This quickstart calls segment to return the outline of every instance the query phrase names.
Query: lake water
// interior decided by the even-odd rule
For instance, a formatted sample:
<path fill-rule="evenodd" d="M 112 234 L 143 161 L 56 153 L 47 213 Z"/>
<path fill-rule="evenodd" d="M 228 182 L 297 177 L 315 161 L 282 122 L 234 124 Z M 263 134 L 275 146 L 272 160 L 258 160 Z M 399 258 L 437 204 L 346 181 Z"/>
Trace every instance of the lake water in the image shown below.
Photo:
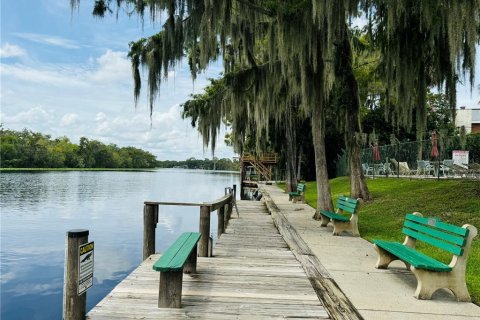
<path fill-rule="evenodd" d="M 205 202 L 214 200 L 224 195 L 224 188 L 239 183 L 239 175 L 234 173 L 215 173 L 206 171 L 164 169 L 150 172 L 36 172 L 0 173 L 1 232 L 0 237 L 0 273 L 1 319 L 62 319 L 63 278 L 65 234 L 68 230 L 81 228 L 90 230 L 89 241 L 95 241 L 95 256 L 94 285 L 87 292 L 87 310 L 91 309 L 125 277 L 141 263 L 143 234 L 143 201 Z M 164 251 L 183 231 L 198 231 L 199 207 L 161 206 L 156 233 L 156 251 Z M 216 214 L 212 214 L 211 231 L 216 233 Z"/>

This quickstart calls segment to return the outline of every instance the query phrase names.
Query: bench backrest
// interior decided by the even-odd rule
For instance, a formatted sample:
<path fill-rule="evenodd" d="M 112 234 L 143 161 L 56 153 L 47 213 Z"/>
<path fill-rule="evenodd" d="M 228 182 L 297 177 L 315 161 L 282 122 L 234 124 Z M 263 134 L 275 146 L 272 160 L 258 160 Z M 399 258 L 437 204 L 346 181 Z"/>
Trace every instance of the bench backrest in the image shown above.
<path fill-rule="evenodd" d="M 337 211 L 339 210 L 348 212 L 354 214 L 356 213 L 359 202 L 357 199 L 350 198 L 345 196 L 341 196 L 337 201 L 336 208 L 337 206 Z"/>
<path fill-rule="evenodd" d="M 406 235 L 444 250 L 458 256 L 463 254 L 463 248 L 467 242 L 467 238 L 469 233 L 468 229 L 442 222 L 436 218 L 431 218 L 421 217 L 411 214 L 407 214 L 402 232 Z"/>
<path fill-rule="evenodd" d="M 161 257 L 153 266 L 153 270 L 163 272 L 167 272 L 178 271 L 182 270 L 185 263 L 192 251 L 196 246 L 201 236 L 201 234 L 197 232 L 186 232 L 181 234 L 179 238 L 163 253 Z"/>
<path fill-rule="evenodd" d="M 297 186 L 297 191 L 301 193 L 302 192 L 304 192 L 306 187 L 305 184 L 299 183 Z"/>

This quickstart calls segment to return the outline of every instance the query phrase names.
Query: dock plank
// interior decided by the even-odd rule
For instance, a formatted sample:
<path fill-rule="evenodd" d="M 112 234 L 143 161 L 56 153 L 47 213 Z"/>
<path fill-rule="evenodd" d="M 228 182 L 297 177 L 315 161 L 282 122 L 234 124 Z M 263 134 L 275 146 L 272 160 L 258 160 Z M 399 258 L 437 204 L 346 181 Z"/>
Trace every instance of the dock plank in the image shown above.
<path fill-rule="evenodd" d="M 159 280 L 159 273 L 152 270 L 152 265 L 161 256 L 157 253 L 147 259 L 118 285 L 96 306 L 87 315 L 87 319 L 95 320 L 110 319 L 254 319 L 264 320 L 290 318 L 301 319 L 328 319 L 329 315 L 318 298 L 302 266 L 290 250 L 275 226 L 264 204 L 260 202 L 238 201 L 239 216 L 233 214 L 226 231 L 215 244 L 212 258 L 197 258 L 197 274 L 183 276 L 182 309 L 157 308 Z"/>

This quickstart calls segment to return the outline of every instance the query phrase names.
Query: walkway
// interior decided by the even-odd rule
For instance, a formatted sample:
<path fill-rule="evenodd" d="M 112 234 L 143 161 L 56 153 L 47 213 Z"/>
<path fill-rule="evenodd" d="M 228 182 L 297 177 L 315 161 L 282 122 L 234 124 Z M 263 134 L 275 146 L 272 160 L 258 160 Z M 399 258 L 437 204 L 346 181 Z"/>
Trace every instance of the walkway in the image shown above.
<path fill-rule="evenodd" d="M 93 309 L 87 314 L 87 319 L 183 319 L 187 318 L 198 319 L 280 319 L 284 318 L 307 319 L 329 319 L 302 267 L 288 247 L 275 226 L 263 202 L 237 201 L 240 217 L 234 213 L 225 234 L 221 236 L 213 249 L 214 258 L 198 258 L 196 275 L 192 276 L 184 275 L 182 305 L 181 309 L 157 309 L 159 273 L 152 270 L 152 264 L 159 258 L 158 254 L 152 256 L 144 262 Z"/>
<path fill-rule="evenodd" d="M 297 233 L 307 247 L 320 261 L 324 268 L 323 275 L 326 279 L 331 278 L 339 287 L 364 318 L 378 320 L 386 319 L 391 320 L 409 319 L 436 320 L 467 320 L 480 319 L 480 308 L 472 303 L 458 303 L 448 292 L 440 290 L 434 296 L 434 300 L 418 300 L 413 297 L 416 286 L 416 280 L 413 274 L 405 269 L 404 263 L 398 262 L 393 262 L 390 269 L 380 270 L 374 268 L 377 256 L 371 243 L 361 238 L 347 236 L 332 236 L 332 227 L 328 226 L 324 228 L 320 227 L 320 222 L 312 219 L 315 209 L 305 204 L 293 204 L 288 201 L 288 196 L 276 186 L 262 185 L 262 191 L 274 218 L 279 217 L 285 220 L 290 229 Z M 359 219 L 360 226 L 362 217 L 360 208 Z"/>

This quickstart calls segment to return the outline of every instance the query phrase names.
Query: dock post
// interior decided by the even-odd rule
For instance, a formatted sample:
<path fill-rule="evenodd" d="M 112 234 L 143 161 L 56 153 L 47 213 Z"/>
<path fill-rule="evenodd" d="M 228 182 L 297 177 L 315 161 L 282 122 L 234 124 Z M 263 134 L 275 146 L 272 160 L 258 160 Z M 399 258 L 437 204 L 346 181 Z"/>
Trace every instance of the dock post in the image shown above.
<path fill-rule="evenodd" d="M 235 184 L 233 184 L 233 201 L 237 200 L 236 199 L 237 190 L 236 192 L 237 189 L 237 185 Z"/>
<path fill-rule="evenodd" d="M 63 301 L 63 320 L 84 320 L 86 315 L 86 292 L 78 296 L 79 256 L 79 246 L 88 242 L 89 230 L 83 229 L 76 229 L 66 232 L 65 249 L 64 278 Z"/>
<path fill-rule="evenodd" d="M 201 237 L 198 244 L 198 255 L 201 257 L 208 257 L 208 247 L 210 232 L 210 207 L 208 206 L 201 206 L 200 209 L 200 213 L 199 232 L 201 233 Z"/>
<path fill-rule="evenodd" d="M 217 212 L 218 217 L 217 230 L 217 240 L 225 231 L 225 206 L 223 206 L 219 208 Z"/>
<path fill-rule="evenodd" d="M 144 222 L 143 245 L 143 261 L 147 259 L 151 255 L 155 253 L 155 233 L 156 225 L 158 221 L 158 205 L 152 204 L 144 204 Z"/>

